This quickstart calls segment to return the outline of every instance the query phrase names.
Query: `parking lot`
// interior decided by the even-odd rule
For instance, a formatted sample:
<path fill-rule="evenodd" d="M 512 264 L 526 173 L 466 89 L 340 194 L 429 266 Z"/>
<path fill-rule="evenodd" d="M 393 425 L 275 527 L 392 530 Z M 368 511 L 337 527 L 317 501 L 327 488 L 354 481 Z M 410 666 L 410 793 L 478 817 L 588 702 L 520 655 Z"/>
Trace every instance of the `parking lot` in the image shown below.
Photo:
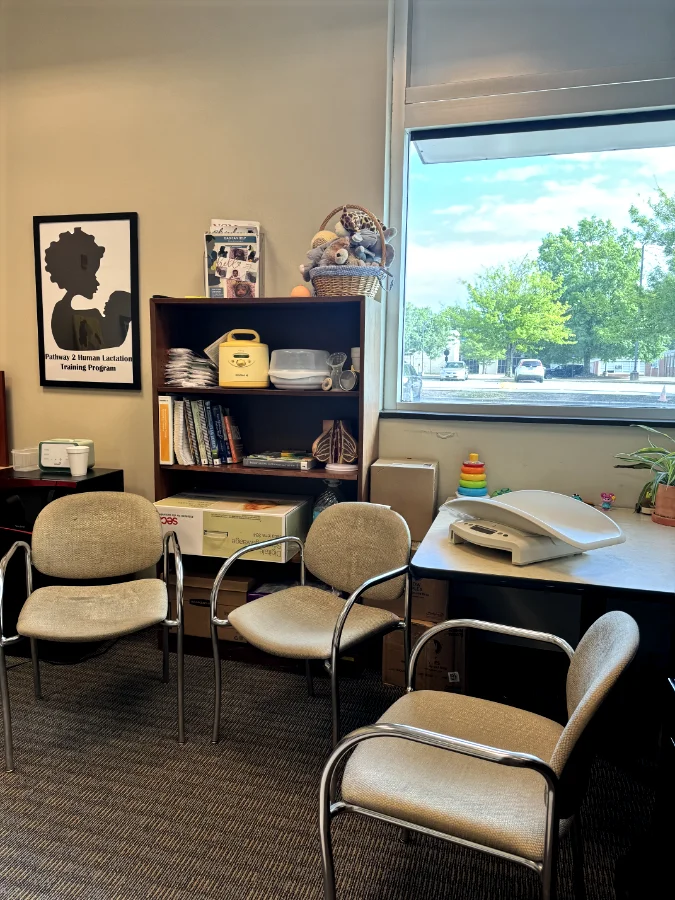
<path fill-rule="evenodd" d="M 424 376 L 420 402 L 487 403 L 510 404 L 573 405 L 584 406 L 593 405 L 625 407 L 631 406 L 662 408 L 675 406 L 675 378 L 657 378 L 641 376 L 638 382 L 629 381 L 628 376 L 616 378 L 599 376 L 594 378 L 548 379 L 542 383 L 522 381 L 518 383 L 502 375 L 471 375 L 467 381 L 459 382 L 442 381 L 436 376 Z M 666 402 L 661 399 L 664 386 L 666 390 Z"/>

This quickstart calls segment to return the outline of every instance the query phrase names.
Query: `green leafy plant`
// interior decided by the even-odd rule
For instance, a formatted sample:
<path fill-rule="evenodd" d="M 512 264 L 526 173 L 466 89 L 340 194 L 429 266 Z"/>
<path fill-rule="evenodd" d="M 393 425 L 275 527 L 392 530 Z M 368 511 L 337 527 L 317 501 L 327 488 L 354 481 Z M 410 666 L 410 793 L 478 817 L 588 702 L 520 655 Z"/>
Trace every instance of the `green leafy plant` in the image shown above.
<path fill-rule="evenodd" d="M 650 445 L 630 453 L 618 453 L 614 457 L 623 461 L 615 468 L 649 469 L 652 473 L 652 479 L 645 487 L 641 495 L 649 496 L 653 505 L 659 485 L 671 486 L 675 485 L 675 440 L 668 435 L 662 432 L 645 425 L 636 424 L 632 427 L 638 427 L 664 438 L 673 445 L 672 449 L 655 445 L 651 437 L 647 437 Z"/>

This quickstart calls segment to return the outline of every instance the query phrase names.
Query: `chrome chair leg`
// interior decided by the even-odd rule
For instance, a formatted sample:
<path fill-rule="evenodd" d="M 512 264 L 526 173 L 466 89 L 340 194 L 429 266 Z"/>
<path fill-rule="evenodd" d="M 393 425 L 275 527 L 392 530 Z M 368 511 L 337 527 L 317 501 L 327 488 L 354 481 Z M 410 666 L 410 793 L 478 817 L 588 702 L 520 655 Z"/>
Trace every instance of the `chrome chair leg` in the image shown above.
<path fill-rule="evenodd" d="M 314 697 L 314 691 L 313 680 L 312 675 L 311 664 L 310 660 L 305 660 L 305 670 L 308 696 Z"/>
<path fill-rule="evenodd" d="M 182 618 L 177 629 L 177 689 L 178 695 L 177 699 L 178 715 L 178 744 L 185 744 L 184 707 L 184 628 Z"/>
<path fill-rule="evenodd" d="M 338 673 L 338 659 L 335 654 L 330 665 L 331 689 L 332 713 L 332 744 L 333 748 L 338 744 L 340 732 L 340 703 Z"/>
<path fill-rule="evenodd" d="M 39 665 L 38 646 L 37 639 L 33 638 L 30 638 L 30 643 L 32 664 L 34 687 L 35 700 L 42 700 L 41 686 L 40 663 Z"/>
<path fill-rule="evenodd" d="M 320 836 L 324 891 L 324 900 L 336 900 L 336 891 L 331 829 L 331 796 L 333 792 L 335 769 L 327 765 L 322 776 L 320 791 Z"/>
<path fill-rule="evenodd" d="M 2 705 L 4 736 L 5 768 L 7 772 L 12 772 L 14 768 L 11 717 L 8 685 L 5 655 L 4 647 L 0 645 L 0 698 Z"/>
<path fill-rule="evenodd" d="M 214 671 L 214 685 L 215 689 L 214 706 L 214 717 L 212 739 L 212 743 L 218 743 L 219 738 L 221 700 L 221 663 L 218 642 L 217 627 L 211 622 L 211 632 L 213 653 Z"/>
<path fill-rule="evenodd" d="M 169 682 L 169 625 L 163 625 L 162 643 L 163 655 L 163 670 L 162 679 L 165 684 Z"/>
<path fill-rule="evenodd" d="M 584 875 L 584 854 L 583 835 L 580 818 L 580 814 L 578 811 L 573 820 L 570 834 L 573 866 L 573 876 L 574 896 L 575 900 L 586 900 L 586 889 Z"/>

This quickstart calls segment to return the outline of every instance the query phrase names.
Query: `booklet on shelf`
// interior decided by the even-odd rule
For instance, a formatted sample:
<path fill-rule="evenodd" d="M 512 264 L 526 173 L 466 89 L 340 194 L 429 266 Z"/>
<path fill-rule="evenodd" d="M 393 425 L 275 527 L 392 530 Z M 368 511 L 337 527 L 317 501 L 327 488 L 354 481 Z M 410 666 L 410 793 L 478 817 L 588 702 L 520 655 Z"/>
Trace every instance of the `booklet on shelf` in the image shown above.
<path fill-rule="evenodd" d="M 209 232 L 205 236 L 205 295 L 212 298 L 255 299 L 262 296 L 262 264 L 263 236 L 259 222 L 235 220 L 212 219 Z"/>

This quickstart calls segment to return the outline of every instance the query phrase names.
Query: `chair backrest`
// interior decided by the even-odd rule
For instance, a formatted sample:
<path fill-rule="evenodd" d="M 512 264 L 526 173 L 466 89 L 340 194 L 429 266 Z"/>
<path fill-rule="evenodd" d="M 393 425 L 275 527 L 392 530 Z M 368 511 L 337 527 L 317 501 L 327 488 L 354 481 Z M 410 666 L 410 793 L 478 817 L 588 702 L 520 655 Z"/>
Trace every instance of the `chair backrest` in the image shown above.
<path fill-rule="evenodd" d="M 163 551 L 163 538 L 159 515 L 153 504 L 145 498 L 134 494 L 102 491 L 77 494 L 57 499 L 42 510 L 35 521 L 32 540 L 33 563 L 40 572 L 53 577 L 78 580 L 85 579 L 112 578 L 132 574 L 157 563 Z"/>
<path fill-rule="evenodd" d="M 350 593 L 368 579 L 407 564 L 410 556 L 410 535 L 407 524 L 399 514 L 385 506 L 359 502 L 345 502 L 326 508 L 313 523 L 306 538 L 305 555 L 307 567 L 312 574 L 338 590 Z M 405 575 L 376 587 L 365 593 L 365 597 L 387 601 L 397 599 L 405 590 Z"/>
<path fill-rule="evenodd" d="M 567 692 L 568 722 L 559 739 L 551 760 L 552 769 L 560 776 L 605 699 L 635 655 L 639 645 L 639 631 L 635 620 L 624 612 L 614 611 L 604 615 L 594 622 L 582 638 L 570 663 L 567 680 Z"/>

